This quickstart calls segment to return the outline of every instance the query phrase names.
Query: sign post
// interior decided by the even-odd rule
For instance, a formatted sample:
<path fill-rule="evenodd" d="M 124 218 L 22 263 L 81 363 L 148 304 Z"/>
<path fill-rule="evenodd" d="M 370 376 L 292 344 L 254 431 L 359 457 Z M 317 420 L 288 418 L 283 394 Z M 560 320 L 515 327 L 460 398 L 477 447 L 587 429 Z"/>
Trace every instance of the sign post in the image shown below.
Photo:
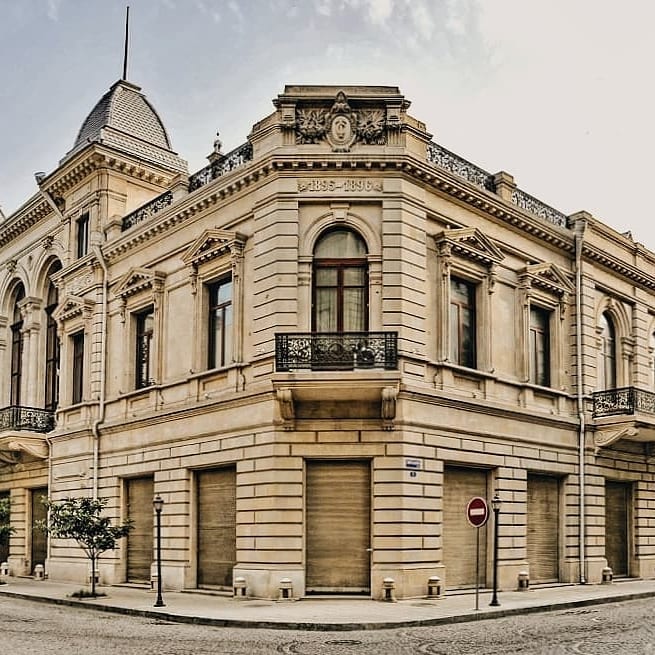
<path fill-rule="evenodd" d="M 476 576 L 475 610 L 479 611 L 479 566 L 480 568 L 479 545 L 480 541 L 479 534 L 479 529 L 487 523 L 489 516 L 489 509 L 486 500 L 481 497 L 473 497 L 468 502 L 466 510 L 466 516 L 468 521 L 476 530 Z"/>

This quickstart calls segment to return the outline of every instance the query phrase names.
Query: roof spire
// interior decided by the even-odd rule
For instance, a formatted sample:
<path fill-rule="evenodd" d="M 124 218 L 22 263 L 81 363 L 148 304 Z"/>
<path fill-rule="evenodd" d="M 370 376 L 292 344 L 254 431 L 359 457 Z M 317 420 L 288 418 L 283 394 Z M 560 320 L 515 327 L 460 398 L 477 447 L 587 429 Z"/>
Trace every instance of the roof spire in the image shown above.
<path fill-rule="evenodd" d="M 129 34 L 129 6 L 127 6 L 126 9 L 125 31 L 124 48 L 123 73 L 122 78 L 123 80 L 127 81 L 127 72 L 128 56 Z"/>

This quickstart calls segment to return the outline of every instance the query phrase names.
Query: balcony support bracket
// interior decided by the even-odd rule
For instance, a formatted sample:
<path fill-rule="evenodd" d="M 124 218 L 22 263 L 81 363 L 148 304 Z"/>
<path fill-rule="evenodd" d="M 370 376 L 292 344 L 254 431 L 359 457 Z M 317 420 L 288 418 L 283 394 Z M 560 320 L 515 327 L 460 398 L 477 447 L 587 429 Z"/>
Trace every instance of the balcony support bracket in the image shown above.
<path fill-rule="evenodd" d="M 594 433 L 594 454 L 598 455 L 600 448 L 607 447 L 624 438 L 633 438 L 639 435 L 639 430 L 632 426 L 628 426 L 618 429 L 600 430 Z"/>

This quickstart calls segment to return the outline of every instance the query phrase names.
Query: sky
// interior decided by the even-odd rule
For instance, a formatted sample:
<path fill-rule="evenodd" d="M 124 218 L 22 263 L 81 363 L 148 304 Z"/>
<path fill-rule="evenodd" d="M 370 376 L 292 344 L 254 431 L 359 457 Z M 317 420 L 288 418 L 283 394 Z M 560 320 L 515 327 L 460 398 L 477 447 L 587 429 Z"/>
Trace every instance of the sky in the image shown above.
<path fill-rule="evenodd" d="M 0 0 L 0 206 L 7 217 L 34 194 L 34 171 L 51 172 L 73 144 L 79 128 L 94 105 L 122 74 L 125 7 L 130 4 L 130 49 L 127 79 L 140 86 L 163 120 L 175 150 L 188 161 L 190 173 L 204 166 L 218 130 L 226 151 L 245 142 L 252 125 L 273 111 L 272 101 L 289 84 L 396 85 L 411 103 L 410 114 L 425 123 L 434 141 L 492 173 L 503 170 L 513 175 L 519 187 L 567 215 L 583 209 L 620 232 L 631 231 L 634 239 L 655 252 L 655 210 L 645 193 L 652 186 L 655 137 L 654 40 L 655 3 L 643 0 L 374 0 Z"/>

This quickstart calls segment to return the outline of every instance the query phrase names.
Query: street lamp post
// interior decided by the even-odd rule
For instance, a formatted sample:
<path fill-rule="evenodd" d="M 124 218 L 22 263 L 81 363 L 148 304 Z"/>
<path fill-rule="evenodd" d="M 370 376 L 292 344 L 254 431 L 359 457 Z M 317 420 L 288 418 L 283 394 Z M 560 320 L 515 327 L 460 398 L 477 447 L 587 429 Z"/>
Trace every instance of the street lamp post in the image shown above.
<path fill-rule="evenodd" d="M 499 606 L 500 604 L 498 600 L 498 552 L 499 530 L 499 515 L 502 502 L 496 490 L 491 503 L 494 516 L 494 532 L 493 555 L 493 592 L 490 606 Z"/>
<path fill-rule="evenodd" d="M 162 580 L 161 557 L 161 514 L 164 502 L 159 494 L 153 499 L 153 504 L 156 515 L 156 543 L 157 565 L 157 598 L 154 607 L 165 607 L 162 596 Z"/>

